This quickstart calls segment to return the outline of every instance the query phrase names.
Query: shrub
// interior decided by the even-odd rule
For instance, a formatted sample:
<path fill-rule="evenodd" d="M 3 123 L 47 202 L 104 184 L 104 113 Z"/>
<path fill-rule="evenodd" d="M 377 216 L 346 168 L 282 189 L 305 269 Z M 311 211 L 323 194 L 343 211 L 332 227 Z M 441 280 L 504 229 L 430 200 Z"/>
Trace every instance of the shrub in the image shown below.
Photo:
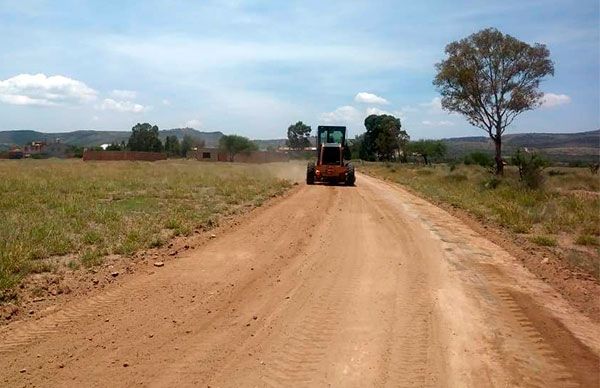
<path fill-rule="evenodd" d="M 518 167 L 520 180 L 522 182 L 529 188 L 534 189 L 540 188 L 544 181 L 543 170 L 548 164 L 546 160 L 539 154 L 535 152 L 530 152 L 523 149 L 518 149 L 512 158 L 512 163 Z"/>
<path fill-rule="evenodd" d="M 494 161 L 491 155 L 487 153 L 479 151 L 474 151 L 467 155 L 464 159 L 464 165 L 478 165 L 484 167 L 491 167 L 494 165 Z"/>
<path fill-rule="evenodd" d="M 484 183 L 484 187 L 487 189 L 496 189 L 500 184 L 502 180 L 496 176 L 491 176 L 491 177 L 485 180 Z"/>
<path fill-rule="evenodd" d="M 563 171 L 557 170 L 549 170 L 548 173 L 549 176 L 559 176 L 566 175 L 567 173 Z"/>

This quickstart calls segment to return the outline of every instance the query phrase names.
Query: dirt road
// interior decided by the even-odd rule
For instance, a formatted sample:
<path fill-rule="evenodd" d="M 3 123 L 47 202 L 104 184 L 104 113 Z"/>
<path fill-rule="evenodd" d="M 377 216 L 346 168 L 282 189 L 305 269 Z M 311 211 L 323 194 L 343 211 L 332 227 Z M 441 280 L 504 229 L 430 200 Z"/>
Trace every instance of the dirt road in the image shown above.
<path fill-rule="evenodd" d="M 395 186 L 361 175 L 356 187 L 300 186 L 288 197 L 258 211 L 244 223 L 157 269 L 151 265 L 108 290 L 66 305 L 36 321 L 12 324 L 0 330 L 0 385 L 7 386 L 351 386 L 433 386 L 478 387 L 489 386 L 598 387 L 600 335 L 597 325 L 569 306 L 556 292 L 522 268 L 514 258 L 445 212 Z"/>

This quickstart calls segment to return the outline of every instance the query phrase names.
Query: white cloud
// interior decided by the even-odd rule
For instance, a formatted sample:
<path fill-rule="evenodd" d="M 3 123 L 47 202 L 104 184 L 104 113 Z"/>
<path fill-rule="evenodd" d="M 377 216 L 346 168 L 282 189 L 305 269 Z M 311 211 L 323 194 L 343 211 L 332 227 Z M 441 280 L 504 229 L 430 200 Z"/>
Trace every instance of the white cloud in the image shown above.
<path fill-rule="evenodd" d="M 365 110 L 365 117 L 373 114 L 378 115 L 390 115 L 399 118 L 404 119 L 406 118 L 404 112 L 400 110 L 389 111 L 380 109 L 381 108 L 374 107 L 370 107 Z"/>
<path fill-rule="evenodd" d="M 83 82 L 59 75 L 49 76 L 41 74 L 21 74 L 4 80 L 0 80 L 0 102 L 16 105 L 51 106 L 64 105 L 72 105 L 84 103 L 95 100 L 97 95 L 96 91 L 89 87 Z"/>
<path fill-rule="evenodd" d="M 92 116 L 91 120 L 94 121 L 98 121 L 99 119 L 99 117 L 95 115 L 93 116 Z"/>
<path fill-rule="evenodd" d="M 111 92 L 112 96 L 118 99 L 125 100 L 132 100 L 136 98 L 137 97 L 137 93 L 136 91 L 126 90 L 120 90 L 116 89 Z"/>
<path fill-rule="evenodd" d="M 424 103 L 418 104 L 422 107 L 427 108 L 428 112 L 431 113 L 442 113 L 443 111 L 440 97 L 434 97 L 431 101 Z"/>
<path fill-rule="evenodd" d="M 571 101 L 571 97 L 567 95 L 563 94 L 545 93 L 542 98 L 542 107 L 547 108 L 553 107 L 565 104 L 569 104 Z"/>
<path fill-rule="evenodd" d="M 351 106 L 343 106 L 338 108 L 331 112 L 326 112 L 321 114 L 319 120 L 320 123 L 333 125 L 338 124 L 355 124 L 360 122 L 364 118 L 359 110 Z"/>
<path fill-rule="evenodd" d="M 200 120 L 196 119 L 190 119 L 192 120 L 188 120 L 185 124 L 185 127 L 190 128 L 198 128 L 202 126 L 202 122 Z"/>
<path fill-rule="evenodd" d="M 162 102 L 162 104 L 166 106 L 170 106 L 171 104 L 170 100 L 166 99 L 163 99 Z"/>
<path fill-rule="evenodd" d="M 442 126 L 453 126 L 454 124 L 453 122 L 446 120 L 433 121 L 429 120 L 423 120 L 421 123 L 426 126 L 431 126 L 435 127 Z"/>
<path fill-rule="evenodd" d="M 118 101 L 108 98 L 103 100 L 101 104 L 96 109 L 105 110 L 110 110 L 120 112 L 140 113 L 146 111 L 150 109 L 150 107 L 139 104 L 129 101 Z"/>
<path fill-rule="evenodd" d="M 360 92 L 355 96 L 354 100 L 357 102 L 372 104 L 376 104 L 385 105 L 389 104 L 389 100 L 388 102 L 385 98 L 370 93 L 364 92 Z"/>

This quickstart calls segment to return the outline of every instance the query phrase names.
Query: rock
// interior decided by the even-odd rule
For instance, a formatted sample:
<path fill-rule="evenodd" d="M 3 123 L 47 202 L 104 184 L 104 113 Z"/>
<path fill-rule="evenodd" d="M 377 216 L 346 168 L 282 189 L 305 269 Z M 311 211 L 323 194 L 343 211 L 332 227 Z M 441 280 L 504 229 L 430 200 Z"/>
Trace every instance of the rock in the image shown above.
<path fill-rule="evenodd" d="M 0 316 L 3 316 L 6 320 L 10 320 L 14 316 L 18 314 L 19 310 L 20 309 L 16 306 L 11 304 L 3 308 L 0 308 Z"/>
<path fill-rule="evenodd" d="M 252 318 L 253 320 L 257 320 L 258 318 L 255 314 Z"/>
<path fill-rule="evenodd" d="M 128 367 L 129 365 L 126 361 L 124 364 L 123 362 L 123 367 Z"/>
<path fill-rule="evenodd" d="M 216 234 L 211 234 L 209 237 L 212 239 L 216 238 L 217 237 Z"/>
<path fill-rule="evenodd" d="M 29 312 L 29 315 L 32 315 L 36 312 L 33 310 L 29 310 L 28 314 Z"/>
<path fill-rule="evenodd" d="M 549 258 L 545 257 L 541 262 L 541 264 L 548 264 L 549 262 Z"/>
<path fill-rule="evenodd" d="M 25 373 L 28 371 L 26 370 L 28 369 L 24 368 L 20 370 L 20 373 Z"/>
<path fill-rule="evenodd" d="M 174 256 L 177 255 L 178 251 L 176 250 L 169 253 L 170 256 Z"/>
<path fill-rule="evenodd" d="M 154 266 L 157 267 L 162 267 L 164 266 L 164 262 L 160 261 L 158 261 L 154 263 Z"/>
<path fill-rule="evenodd" d="M 112 278 L 113 277 L 117 277 L 119 274 L 119 272 L 117 271 L 115 271 L 111 273 Z"/>
<path fill-rule="evenodd" d="M 99 280 L 95 278 L 93 280 L 92 278 L 92 282 L 95 286 L 96 285 L 99 283 Z"/>

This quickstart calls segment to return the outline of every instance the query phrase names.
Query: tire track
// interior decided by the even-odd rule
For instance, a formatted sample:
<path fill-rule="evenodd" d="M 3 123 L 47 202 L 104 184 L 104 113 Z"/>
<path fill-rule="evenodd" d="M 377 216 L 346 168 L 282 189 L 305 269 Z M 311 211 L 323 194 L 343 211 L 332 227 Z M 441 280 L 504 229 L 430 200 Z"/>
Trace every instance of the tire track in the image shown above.
<path fill-rule="evenodd" d="M 353 298 L 355 286 L 359 282 L 359 277 L 355 270 L 350 276 L 339 275 L 334 278 L 327 288 L 319 290 L 313 290 L 312 297 L 300 314 L 305 314 L 298 324 L 289 327 L 289 336 L 271 353 L 265 369 L 260 379 L 261 383 L 271 387 L 292 386 L 307 386 L 324 385 L 325 381 L 321 366 L 323 362 L 330 354 L 329 344 L 333 341 L 338 333 L 338 328 L 343 319 L 345 308 Z"/>
<path fill-rule="evenodd" d="M 509 336 L 515 344 L 509 349 L 502 349 L 503 353 L 510 354 L 509 367 L 514 367 L 519 380 L 517 383 L 521 383 L 531 387 L 580 387 L 579 383 L 575 380 L 573 375 L 561 361 L 554 349 L 548 344 L 541 333 L 537 330 L 518 304 L 509 289 L 500 289 L 495 292 L 501 301 L 501 311 L 496 312 L 498 316 L 502 315 L 506 321 L 506 315 L 512 316 L 512 322 L 506 322 L 505 328 L 505 336 Z"/>
<path fill-rule="evenodd" d="M 32 321 L 21 324 L 15 328 L 8 326 L 2 333 L 2 339 L 0 342 L 0 354 L 12 352 L 22 347 L 34 342 L 39 341 L 48 336 L 64 331 L 71 323 L 96 314 L 102 314 L 111 310 L 111 306 L 118 301 L 127 298 L 135 287 L 142 286 L 150 280 L 141 282 L 131 283 L 89 298 L 79 303 L 68 306 L 61 310 L 53 313 L 36 321 Z"/>
<path fill-rule="evenodd" d="M 409 274 L 408 279 L 412 279 L 409 288 L 398 293 L 393 310 L 393 318 L 390 323 L 387 348 L 385 352 L 386 365 L 382 378 L 382 385 L 392 387 L 426 387 L 434 385 L 437 380 L 436 368 L 432 367 L 429 351 L 432 335 L 431 301 L 427 298 L 427 293 L 422 291 L 427 289 L 427 283 L 426 274 Z"/>

